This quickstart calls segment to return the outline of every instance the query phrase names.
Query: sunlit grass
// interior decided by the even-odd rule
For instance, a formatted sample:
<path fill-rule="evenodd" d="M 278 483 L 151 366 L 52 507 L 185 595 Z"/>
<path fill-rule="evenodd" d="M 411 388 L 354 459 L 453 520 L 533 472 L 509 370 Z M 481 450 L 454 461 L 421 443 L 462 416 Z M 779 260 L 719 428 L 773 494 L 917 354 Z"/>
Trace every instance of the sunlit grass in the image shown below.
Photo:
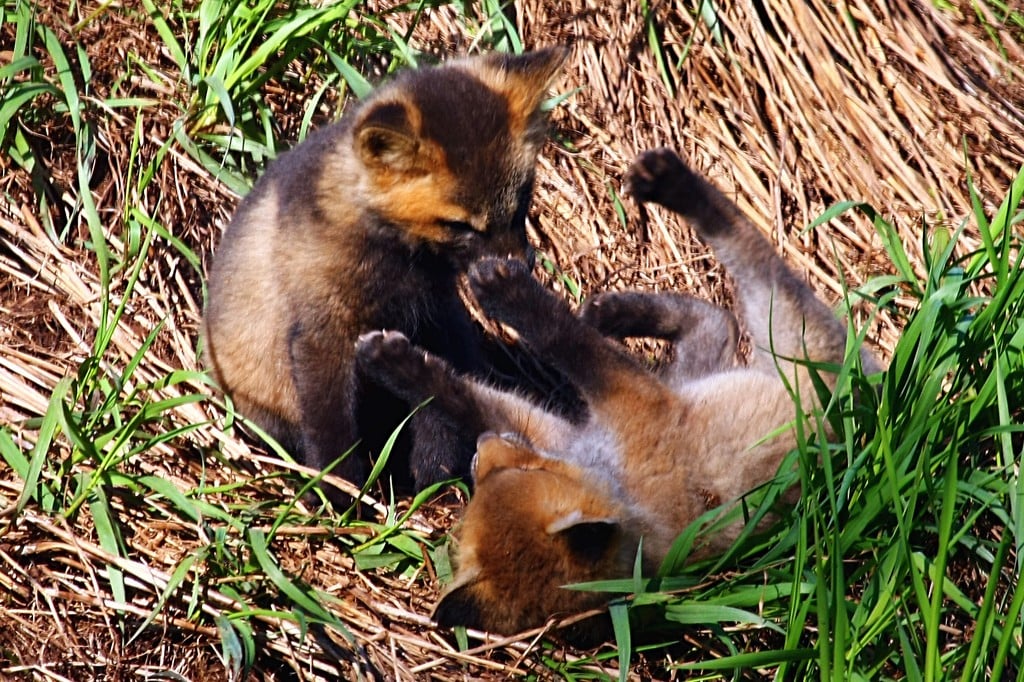
<path fill-rule="evenodd" d="M 639 626 L 665 632 L 665 623 L 709 627 L 722 644 L 724 655 L 680 664 L 687 673 L 728 674 L 767 669 L 780 679 L 875 679 L 905 676 L 909 679 L 1020 679 L 1023 590 L 1019 582 L 1024 523 L 1021 514 L 1020 450 L 1024 431 L 1024 275 L 1020 231 L 1024 175 L 1021 171 L 995 216 L 986 217 L 976 196 L 974 223 L 985 239 L 982 251 L 956 255 L 957 235 L 939 229 L 923 231 L 929 271 L 923 280 L 914 275 L 898 239 L 885 239 L 894 263 L 907 263 L 898 276 L 867 284 L 883 307 L 900 291 L 917 299 L 888 370 L 874 390 L 861 382 L 858 369 L 846 368 L 831 418 L 841 437 L 832 444 L 807 432 L 800 442 L 795 474 L 784 463 L 778 482 L 753 496 L 744 511 L 753 527 L 797 475 L 805 493 L 796 508 L 766 537 L 743 539 L 724 558 L 689 567 L 682 565 L 698 527 L 682 535 L 659 578 L 646 581 L 629 603 Z M 637 592 L 635 580 L 602 584 L 608 591 Z M 872 218 L 882 233 L 893 230 L 870 206 L 856 206 Z M 765 631 L 764 643 L 751 649 L 750 627 Z M 613 620 L 626 618 L 625 610 L 612 608 Z M 845 204 L 824 218 L 855 207 Z M 620 633 L 619 646 L 630 646 Z"/>

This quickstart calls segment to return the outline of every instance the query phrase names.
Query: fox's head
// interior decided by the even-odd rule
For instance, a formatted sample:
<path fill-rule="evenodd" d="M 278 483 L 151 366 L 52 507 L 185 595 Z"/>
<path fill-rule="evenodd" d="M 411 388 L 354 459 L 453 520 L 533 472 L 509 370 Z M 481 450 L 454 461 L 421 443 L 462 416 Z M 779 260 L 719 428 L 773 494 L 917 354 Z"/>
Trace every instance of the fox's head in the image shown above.
<path fill-rule="evenodd" d="M 397 227 L 410 242 L 454 259 L 461 269 L 481 256 L 517 257 L 531 262 L 532 253 L 526 238 L 525 223 L 532 195 L 536 157 L 547 136 L 547 117 L 541 106 L 566 56 L 565 49 L 551 48 L 518 55 L 492 54 L 451 61 L 441 66 L 406 71 L 372 94 L 355 115 L 351 139 L 364 183 L 360 189 L 369 207 L 387 224 Z"/>
<path fill-rule="evenodd" d="M 625 530 L 622 511 L 601 487 L 584 480 L 576 466 L 542 455 L 520 436 L 486 433 L 479 438 L 473 473 L 476 491 L 465 512 L 458 533 L 456 578 L 435 608 L 434 619 L 443 626 L 462 625 L 499 633 L 510 634 L 543 624 L 551 615 L 570 615 L 602 604 L 600 593 L 563 589 L 565 585 L 628 575 L 637 547 Z"/>

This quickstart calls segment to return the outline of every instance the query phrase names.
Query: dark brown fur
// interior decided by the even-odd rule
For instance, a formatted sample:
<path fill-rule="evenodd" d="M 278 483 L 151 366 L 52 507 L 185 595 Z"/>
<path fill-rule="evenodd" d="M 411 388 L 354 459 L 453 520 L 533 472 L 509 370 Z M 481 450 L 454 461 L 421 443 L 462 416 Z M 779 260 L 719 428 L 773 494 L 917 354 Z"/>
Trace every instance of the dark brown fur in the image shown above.
<path fill-rule="evenodd" d="M 362 438 L 364 447 L 341 463 L 338 473 L 358 483 L 366 478 L 369 459 L 413 406 L 358 374 L 354 360 L 355 341 L 361 333 L 376 329 L 397 329 L 464 372 L 481 372 L 480 338 L 457 294 L 457 279 L 473 260 L 485 255 L 533 259 L 524 224 L 531 197 L 536 154 L 546 138 L 546 117 L 539 107 L 565 55 L 562 49 L 548 49 L 520 56 L 492 55 L 456 60 L 438 67 L 403 72 L 337 123 L 324 128 L 274 162 L 240 206 L 225 234 L 211 272 L 205 322 L 206 357 L 220 385 L 240 410 L 311 467 L 324 469 Z M 412 419 L 412 474 L 418 486 L 465 473 L 474 445 L 444 413 L 427 407 Z"/>
<path fill-rule="evenodd" d="M 842 363 L 846 347 L 844 327 L 732 203 L 668 149 L 643 153 L 629 173 L 628 186 L 637 199 L 658 202 L 687 217 L 732 273 L 740 300 L 739 311 L 755 347 L 749 367 L 737 363 L 737 321 L 726 310 L 680 294 L 610 293 L 593 298 L 577 318 L 515 262 L 484 260 L 469 273 L 472 289 L 485 311 L 518 330 L 524 341 L 577 384 L 591 411 L 587 424 L 571 424 L 523 398 L 463 378 L 440 359 L 417 350 L 399 333 L 373 333 L 360 339 L 360 363 L 411 399 L 433 394 L 437 405 L 481 435 L 474 470 L 476 490 L 458 531 L 458 568 L 454 582 L 438 605 L 434 616 L 441 624 L 464 624 L 507 634 L 603 602 L 600 594 L 560 589 L 570 583 L 629 576 L 642 537 L 646 571 L 655 570 L 679 533 L 701 515 L 771 479 L 796 440 L 787 425 L 799 414 L 779 372 L 802 397 L 805 409 L 817 401 L 807 367 L 786 358 L 806 358 L 819 363 Z M 647 371 L 602 333 L 618 336 L 656 336 L 671 340 L 678 357 L 659 377 Z M 692 557 L 712 555 L 729 547 L 743 526 L 736 521 L 698 546 Z M 866 354 L 861 361 L 869 372 L 878 366 Z"/>

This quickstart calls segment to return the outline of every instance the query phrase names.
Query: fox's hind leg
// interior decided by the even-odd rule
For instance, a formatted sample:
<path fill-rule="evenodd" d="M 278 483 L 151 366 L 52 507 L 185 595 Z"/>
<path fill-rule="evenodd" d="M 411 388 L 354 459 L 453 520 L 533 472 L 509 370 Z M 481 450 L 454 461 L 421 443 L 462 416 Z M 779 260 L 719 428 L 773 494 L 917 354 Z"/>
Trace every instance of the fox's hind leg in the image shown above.
<path fill-rule="evenodd" d="M 844 327 L 804 281 L 786 265 L 770 243 L 733 202 L 702 177 L 693 171 L 670 149 L 658 149 L 641 153 L 627 175 L 628 190 L 639 200 L 656 202 L 688 218 L 703 241 L 710 245 L 735 280 L 741 319 L 751 335 L 754 347 L 754 365 L 766 371 L 775 372 L 777 359 L 791 379 L 795 378 L 798 368 L 784 362 L 783 357 L 841 364 L 844 356 L 846 335 Z M 864 368 L 870 372 L 878 368 L 876 362 L 865 352 L 863 356 Z"/>
<path fill-rule="evenodd" d="M 694 297 L 678 293 L 608 292 L 591 297 L 581 311 L 580 317 L 605 335 L 621 339 L 628 337 L 649 337 L 665 339 L 672 342 L 675 359 L 664 373 L 664 378 L 674 383 L 702 377 L 734 366 L 737 356 L 738 326 L 733 314 L 721 307 Z"/>

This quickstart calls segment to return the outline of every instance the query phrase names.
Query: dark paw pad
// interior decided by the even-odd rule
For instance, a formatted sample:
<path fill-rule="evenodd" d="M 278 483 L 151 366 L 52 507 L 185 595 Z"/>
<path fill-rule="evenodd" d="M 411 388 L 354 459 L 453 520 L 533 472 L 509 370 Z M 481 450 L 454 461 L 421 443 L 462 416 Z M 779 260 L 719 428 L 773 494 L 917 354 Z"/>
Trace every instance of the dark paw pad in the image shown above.
<path fill-rule="evenodd" d="M 470 283 L 475 293 L 484 293 L 502 290 L 512 282 L 525 278 L 531 279 L 529 268 L 525 262 L 514 259 L 505 259 L 487 258 L 479 261 L 472 266 L 469 273 Z"/>
<path fill-rule="evenodd" d="M 360 336 L 356 344 L 357 360 L 362 370 L 369 376 L 389 387 L 404 399 L 417 399 L 422 384 L 435 372 L 445 373 L 445 366 L 443 361 L 428 354 L 414 345 L 401 333 L 390 331 L 366 333 Z"/>
<path fill-rule="evenodd" d="M 519 260 L 483 259 L 474 264 L 469 273 L 469 283 L 474 295 L 487 314 L 514 325 L 516 314 L 524 309 L 535 311 L 537 304 L 544 300 L 543 290 L 533 277 L 527 264 Z"/>
<path fill-rule="evenodd" d="M 625 178 L 624 183 L 627 192 L 640 202 L 652 201 L 663 204 L 671 200 L 671 194 L 678 189 L 680 182 L 691 175 L 691 171 L 673 150 L 666 148 L 659 148 L 641 153 L 634 161 Z"/>
<path fill-rule="evenodd" d="M 369 365 L 384 363 L 409 355 L 412 346 L 408 339 L 400 332 L 388 331 L 376 331 L 363 334 L 358 338 L 356 345 L 357 356 L 361 363 Z"/>

